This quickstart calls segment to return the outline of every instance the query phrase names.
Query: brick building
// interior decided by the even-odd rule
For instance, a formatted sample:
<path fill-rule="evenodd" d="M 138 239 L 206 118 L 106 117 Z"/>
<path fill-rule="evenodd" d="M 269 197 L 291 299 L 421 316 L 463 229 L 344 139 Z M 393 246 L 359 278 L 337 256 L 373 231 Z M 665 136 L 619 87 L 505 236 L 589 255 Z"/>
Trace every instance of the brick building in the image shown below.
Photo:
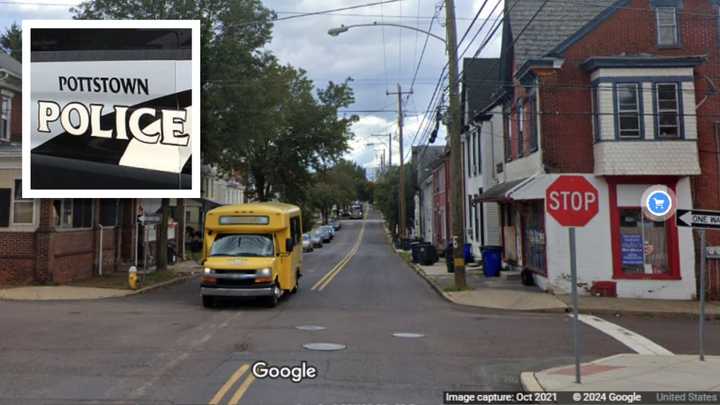
<path fill-rule="evenodd" d="M 715 0 L 603 0 L 579 3 L 520 0 L 508 13 L 504 27 L 499 97 L 485 109 L 485 121 L 503 129 L 487 130 L 488 136 L 503 136 L 502 156 L 489 156 L 498 163 L 493 171 L 499 182 L 482 195 L 483 200 L 501 203 L 506 257 L 511 265 L 531 270 L 538 285 L 549 290 L 569 291 L 569 273 L 567 231 L 544 214 L 544 191 L 559 174 L 584 175 L 600 192 L 600 211 L 596 218 L 578 232 L 579 282 L 584 284 L 583 293 L 597 292 L 592 286 L 609 285 L 608 293 L 626 297 L 688 299 L 696 296 L 696 249 L 691 229 L 676 227 L 674 219 L 664 222 L 649 221 L 641 214 L 640 199 L 646 187 L 661 183 L 676 192 L 679 208 L 720 209 L 720 192 L 717 123 L 720 119 L 719 2 Z M 501 123 L 494 118 L 493 109 L 503 118 Z M 711 235 L 711 243 L 720 243 L 717 235 Z"/>

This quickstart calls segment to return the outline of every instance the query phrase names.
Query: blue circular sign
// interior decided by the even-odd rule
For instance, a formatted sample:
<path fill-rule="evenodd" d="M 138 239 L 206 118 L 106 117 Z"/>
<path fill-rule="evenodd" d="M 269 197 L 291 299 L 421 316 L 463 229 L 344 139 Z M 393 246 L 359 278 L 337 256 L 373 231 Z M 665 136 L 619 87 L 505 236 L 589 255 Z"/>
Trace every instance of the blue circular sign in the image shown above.
<path fill-rule="evenodd" d="M 666 191 L 662 190 L 656 190 L 648 194 L 645 205 L 647 210 L 653 215 L 659 217 L 665 216 L 672 210 L 673 206 L 672 198 Z"/>

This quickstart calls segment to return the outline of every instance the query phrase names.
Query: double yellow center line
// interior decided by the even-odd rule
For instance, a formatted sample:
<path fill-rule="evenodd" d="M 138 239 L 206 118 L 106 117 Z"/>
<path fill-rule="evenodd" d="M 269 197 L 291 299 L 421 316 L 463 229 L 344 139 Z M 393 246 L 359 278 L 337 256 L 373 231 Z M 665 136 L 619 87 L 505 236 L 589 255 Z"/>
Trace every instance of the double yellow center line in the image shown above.
<path fill-rule="evenodd" d="M 311 290 L 321 291 L 336 277 L 338 273 L 344 269 L 347 264 L 357 252 L 360 247 L 364 233 L 366 223 L 363 219 L 363 221 L 360 232 L 357 239 L 352 248 L 345 257 L 341 260 L 329 271 L 319 280 L 311 287 Z"/>
<path fill-rule="evenodd" d="M 229 391 L 242 376 L 246 373 L 250 366 L 246 363 L 241 365 L 230 377 L 215 394 L 210 401 L 208 405 L 218 405 Z M 230 399 L 228 403 L 230 405 L 237 405 L 245 394 L 251 384 L 255 381 L 255 376 L 251 373 L 249 373 Z"/>

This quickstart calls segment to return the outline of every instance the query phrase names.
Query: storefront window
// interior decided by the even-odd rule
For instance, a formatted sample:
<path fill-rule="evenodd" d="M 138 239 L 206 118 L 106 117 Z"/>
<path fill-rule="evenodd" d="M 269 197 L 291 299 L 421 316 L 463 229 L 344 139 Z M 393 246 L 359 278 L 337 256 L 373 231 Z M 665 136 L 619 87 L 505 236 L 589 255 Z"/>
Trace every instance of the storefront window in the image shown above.
<path fill-rule="evenodd" d="M 651 221 L 644 217 L 640 208 L 630 208 L 624 207 L 619 209 L 620 223 L 620 247 L 622 272 L 626 274 L 669 274 L 666 223 Z"/>
<path fill-rule="evenodd" d="M 530 203 L 524 211 L 523 220 L 524 244 L 524 254 L 526 266 L 531 269 L 543 273 L 546 271 L 545 266 L 546 239 L 545 235 L 544 222 L 545 218 L 543 201 Z"/>

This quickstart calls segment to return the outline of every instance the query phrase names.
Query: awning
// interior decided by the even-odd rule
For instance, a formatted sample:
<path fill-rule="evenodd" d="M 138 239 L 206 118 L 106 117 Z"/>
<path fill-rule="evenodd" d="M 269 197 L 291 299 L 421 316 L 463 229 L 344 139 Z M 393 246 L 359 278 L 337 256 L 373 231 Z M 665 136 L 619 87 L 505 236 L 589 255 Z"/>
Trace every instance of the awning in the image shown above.
<path fill-rule="evenodd" d="M 482 201 L 506 202 L 516 200 L 531 200 L 544 199 L 547 187 L 551 184 L 555 177 L 552 175 L 537 175 L 535 176 L 518 179 L 501 183 L 492 187 L 478 197 Z"/>
<path fill-rule="evenodd" d="M 492 202 L 498 202 L 509 201 L 510 199 L 507 195 L 509 191 L 523 182 L 527 180 L 527 178 L 519 179 L 500 183 L 488 189 L 482 193 L 479 197 L 479 201 Z"/>

